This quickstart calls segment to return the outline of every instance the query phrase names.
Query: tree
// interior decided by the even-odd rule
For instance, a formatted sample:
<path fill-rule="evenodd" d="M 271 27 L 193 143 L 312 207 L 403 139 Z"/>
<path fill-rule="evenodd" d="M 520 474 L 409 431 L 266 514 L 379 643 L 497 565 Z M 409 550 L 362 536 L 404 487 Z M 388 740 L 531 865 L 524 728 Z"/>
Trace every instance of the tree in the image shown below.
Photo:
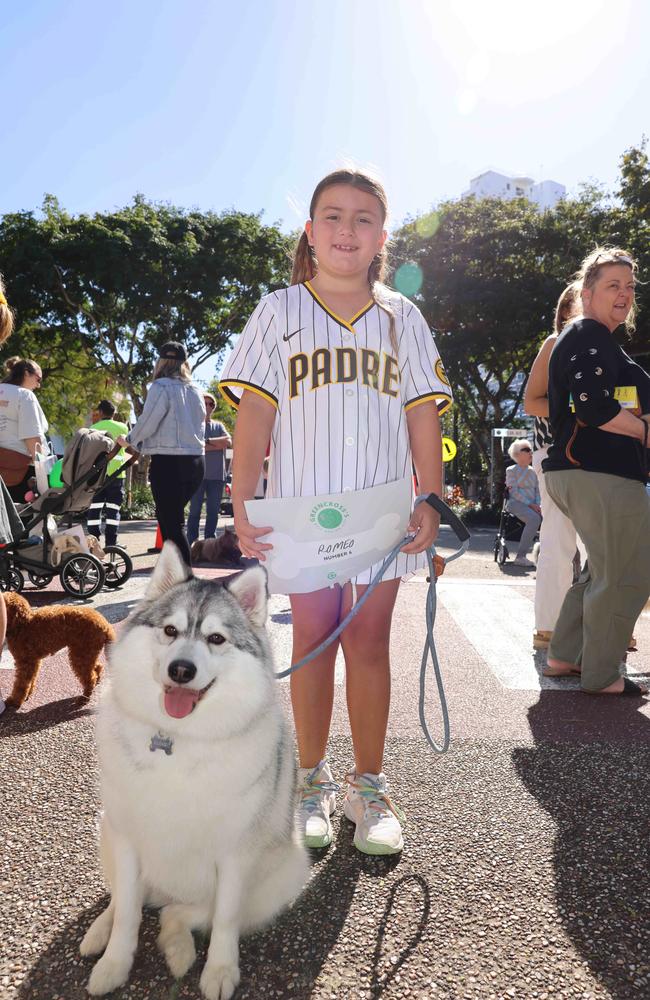
<path fill-rule="evenodd" d="M 239 331 L 261 295 L 285 282 L 288 265 L 288 239 L 275 228 L 263 225 L 260 216 L 231 212 L 219 214 L 185 210 L 171 205 L 150 203 L 138 195 L 130 206 L 111 213 L 69 216 L 52 196 L 45 199 L 41 218 L 28 211 L 5 215 L 0 224 L 0 253 L 4 274 L 19 321 L 18 335 L 25 344 L 37 332 L 41 351 L 46 344 L 65 368 L 72 357 L 85 359 L 87 373 L 98 372 L 127 395 L 137 415 L 141 412 L 146 385 L 157 357 L 157 347 L 169 339 L 185 342 L 194 367 L 223 351 L 232 335 Z"/>

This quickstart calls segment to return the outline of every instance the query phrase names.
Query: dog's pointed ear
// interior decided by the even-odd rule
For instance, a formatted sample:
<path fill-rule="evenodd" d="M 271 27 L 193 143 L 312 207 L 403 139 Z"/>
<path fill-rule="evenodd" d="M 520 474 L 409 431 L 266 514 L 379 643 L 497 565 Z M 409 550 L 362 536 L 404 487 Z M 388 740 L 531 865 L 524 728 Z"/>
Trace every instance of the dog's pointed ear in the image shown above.
<path fill-rule="evenodd" d="M 154 571 L 144 596 L 146 600 L 153 600 L 160 596 L 174 586 L 191 578 L 193 574 L 181 557 L 178 547 L 172 541 L 165 541 L 160 555 L 155 566 Z"/>
<path fill-rule="evenodd" d="M 265 569 L 259 565 L 245 570 L 227 581 L 225 586 L 238 602 L 252 625 L 261 628 L 266 624 L 268 600 L 267 577 Z"/>

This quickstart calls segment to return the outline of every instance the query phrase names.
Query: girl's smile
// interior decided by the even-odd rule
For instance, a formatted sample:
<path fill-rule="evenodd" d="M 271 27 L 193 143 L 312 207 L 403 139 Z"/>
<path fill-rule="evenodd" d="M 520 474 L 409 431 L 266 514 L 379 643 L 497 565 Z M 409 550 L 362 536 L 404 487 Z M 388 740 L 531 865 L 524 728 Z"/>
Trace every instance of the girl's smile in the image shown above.
<path fill-rule="evenodd" d="M 374 195 L 347 184 L 335 184 L 325 188 L 315 207 L 313 219 L 307 221 L 305 228 L 310 245 L 314 250 L 320 272 L 350 276 L 367 273 L 369 265 L 382 248 L 387 236 L 384 226 L 385 221 L 382 205 Z"/>

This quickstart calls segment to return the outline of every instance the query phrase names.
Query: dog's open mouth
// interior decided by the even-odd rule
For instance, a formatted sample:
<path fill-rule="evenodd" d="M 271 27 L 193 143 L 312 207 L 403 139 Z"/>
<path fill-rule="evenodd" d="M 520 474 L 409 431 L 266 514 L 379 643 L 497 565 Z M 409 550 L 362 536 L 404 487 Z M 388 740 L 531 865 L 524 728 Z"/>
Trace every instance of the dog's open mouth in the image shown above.
<path fill-rule="evenodd" d="M 179 719 L 185 717 L 191 713 L 199 702 L 215 682 L 214 678 L 207 686 L 202 689 L 192 689 L 182 685 L 165 686 L 164 691 L 164 704 L 165 710 L 170 717 Z"/>

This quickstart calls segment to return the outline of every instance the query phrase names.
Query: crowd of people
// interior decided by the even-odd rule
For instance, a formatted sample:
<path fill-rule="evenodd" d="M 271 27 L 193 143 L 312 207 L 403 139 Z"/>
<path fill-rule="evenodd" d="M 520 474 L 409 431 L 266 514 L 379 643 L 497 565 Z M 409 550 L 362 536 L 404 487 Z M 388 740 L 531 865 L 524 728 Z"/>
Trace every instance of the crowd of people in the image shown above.
<path fill-rule="evenodd" d="M 236 407 L 232 491 L 235 526 L 243 556 L 266 561 L 272 526 L 250 524 L 244 503 L 259 495 L 261 479 L 268 477 L 268 497 L 285 500 L 368 490 L 415 472 L 417 487 L 408 529 L 411 537 L 379 585 L 337 641 L 291 678 L 291 696 L 299 754 L 300 828 L 307 845 L 324 848 L 332 839 L 331 817 L 338 787 L 326 756 L 334 694 L 334 666 L 339 644 L 346 660 L 346 694 L 354 751 L 343 808 L 356 827 L 354 845 L 367 854 L 392 854 L 402 850 L 401 811 L 390 799 L 383 763 L 390 698 L 389 646 L 392 614 L 401 580 L 426 565 L 425 553 L 437 537 L 440 519 L 426 498 L 442 491 L 440 415 L 452 404 L 452 391 L 429 326 L 413 302 L 385 286 L 387 198 L 381 185 L 361 172 L 342 170 L 326 176 L 316 188 L 296 252 L 290 286 L 264 296 L 247 323 L 221 375 L 221 391 Z M 580 677 L 584 692 L 641 695 L 643 689 L 618 673 L 634 624 L 650 594 L 650 498 L 647 492 L 650 377 L 620 346 L 613 333 L 632 321 L 637 265 L 627 252 L 609 248 L 591 252 L 558 301 L 554 333 L 543 343 L 528 380 L 524 408 L 535 420 L 532 443 L 520 438 L 510 446 L 511 467 L 506 471 L 507 509 L 524 523 L 515 563 L 529 570 L 532 539 L 541 531 L 536 585 L 534 646 L 548 649 L 547 674 Z M 183 344 L 169 341 L 161 346 L 143 410 L 130 430 L 115 418 L 115 406 L 102 400 L 92 426 L 109 434 L 119 447 L 150 456 L 150 481 L 162 538 L 173 540 L 189 566 L 190 544 L 198 538 L 202 505 L 206 502 L 205 538 L 216 534 L 225 476 L 225 451 L 233 445 L 226 427 L 214 418 L 215 398 L 194 384 Z M 12 358 L 0 390 L 0 473 L 18 497 L 28 479 L 48 427 L 35 395 L 43 376 L 36 362 Z M 375 564 L 345 584 L 306 594 L 291 594 L 294 664 L 333 631 L 368 586 L 376 570 Z M 124 487 L 119 479 L 95 497 L 89 512 L 89 530 L 98 535 L 104 513 L 107 543 L 116 543 Z M 576 545 L 586 554 L 578 581 L 571 583 Z M 0 339 L 8 321 L 4 289 L 0 286 Z"/>

